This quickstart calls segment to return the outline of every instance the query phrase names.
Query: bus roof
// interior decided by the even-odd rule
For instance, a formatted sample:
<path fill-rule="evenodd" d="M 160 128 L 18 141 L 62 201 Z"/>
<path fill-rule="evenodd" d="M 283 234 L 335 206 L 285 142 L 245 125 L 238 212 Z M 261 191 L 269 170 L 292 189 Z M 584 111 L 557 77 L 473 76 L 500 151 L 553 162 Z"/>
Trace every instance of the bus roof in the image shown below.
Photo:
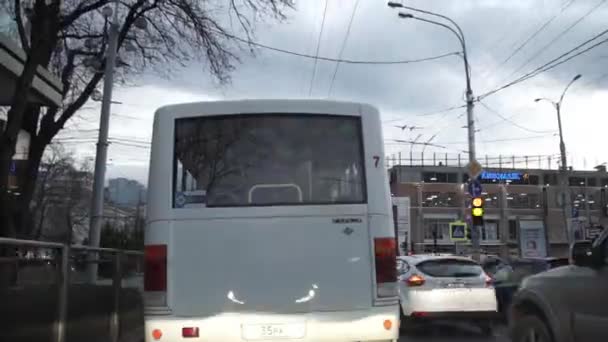
<path fill-rule="evenodd" d="M 302 99 L 258 99 L 252 100 L 210 101 L 186 103 L 169 105 L 161 107 L 156 111 L 155 119 L 160 116 L 174 118 L 202 116 L 242 114 L 264 114 L 291 113 L 314 114 L 326 114 L 339 115 L 360 116 L 362 112 L 374 113 L 378 113 L 377 109 L 370 105 L 362 103 L 314 99 L 310 100 Z"/>

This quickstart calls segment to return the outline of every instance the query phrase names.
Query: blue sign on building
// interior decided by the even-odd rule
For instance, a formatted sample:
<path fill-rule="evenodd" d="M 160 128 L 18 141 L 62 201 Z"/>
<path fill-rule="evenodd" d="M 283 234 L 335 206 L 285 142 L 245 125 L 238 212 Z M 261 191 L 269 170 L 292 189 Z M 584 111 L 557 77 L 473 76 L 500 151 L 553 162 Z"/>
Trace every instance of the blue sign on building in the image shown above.
<path fill-rule="evenodd" d="M 481 173 L 480 178 L 486 180 L 521 180 L 522 178 L 522 173 L 518 172 L 489 172 L 485 171 Z"/>

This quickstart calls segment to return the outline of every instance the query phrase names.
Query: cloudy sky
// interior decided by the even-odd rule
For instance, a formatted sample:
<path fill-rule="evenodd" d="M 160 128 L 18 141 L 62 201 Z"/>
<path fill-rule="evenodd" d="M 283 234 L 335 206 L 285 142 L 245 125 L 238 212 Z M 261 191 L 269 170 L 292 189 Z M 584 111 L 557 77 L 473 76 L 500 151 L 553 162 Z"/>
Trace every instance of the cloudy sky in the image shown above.
<path fill-rule="evenodd" d="M 166 104 L 191 101 L 250 98 L 325 98 L 366 102 L 379 107 L 384 121 L 384 134 L 387 155 L 410 155 L 410 145 L 397 143 L 395 139 L 410 140 L 421 134 L 419 141 L 431 140 L 439 147 L 426 147 L 424 155 L 455 155 L 467 149 L 464 108 L 432 114 L 445 109 L 464 105 L 465 80 L 462 61 L 458 55 L 420 63 L 382 65 L 340 64 L 332 86 L 336 62 L 320 61 L 315 65 L 314 60 L 259 48 L 253 57 L 243 50 L 230 84 L 220 86 L 210 78 L 202 62 L 194 63 L 165 79 L 151 72 L 133 81 L 134 86 L 116 88 L 114 98 L 124 104 L 113 106 L 110 135 L 119 142 L 110 145 L 108 177 L 126 176 L 145 182 L 153 115 L 155 109 Z M 535 103 L 534 99 L 540 97 L 558 99 L 565 86 L 578 73 L 583 77 L 572 85 L 563 103 L 562 118 L 569 159 L 577 169 L 589 169 L 608 160 L 604 145 L 607 124 L 608 90 L 608 42 L 537 76 L 488 96 L 475 106 L 478 157 L 504 155 L 556 155 L 560 152 L 555 111 L 549 103 Z M 472 87 L 476 96 L 483 95 L 539 67 L 607 29 L 608 0 L 407 0 L 406 5 L 447 15 L 461 26 L 466 38 L 472 72 Z M 344 43 L 343 59 L 377 61 L 418 59 L 459 51 L 457 38 L 446 29 L 413 19 L 399 19 L 397 10 L 388 8 L 384 0 L 345 0 L 328 0 L 325 22 L 319 45 L 319 56 L 339 58 Z M 286 21 L 257 23 L 255 37 L 256 42 L 299 53 L 315 55 L 326 0 L 296 0 L 294 10 L 288 10 Z M 94 141 L 99 109 L 97 103 L 89 103 L 61 137 L 91 138 L 89 143 L 67 144 L 83 158 L 94 156 Z M 419 126 L 421 130 L 403 131 L 394 125 Z M 413 146 L 413 152 L 419 154 L 422 146 Z M 349 34 L 347 28 L 354 11 L 354 16 Z M 608 38 L 607 34 L 586 46 Z"/>

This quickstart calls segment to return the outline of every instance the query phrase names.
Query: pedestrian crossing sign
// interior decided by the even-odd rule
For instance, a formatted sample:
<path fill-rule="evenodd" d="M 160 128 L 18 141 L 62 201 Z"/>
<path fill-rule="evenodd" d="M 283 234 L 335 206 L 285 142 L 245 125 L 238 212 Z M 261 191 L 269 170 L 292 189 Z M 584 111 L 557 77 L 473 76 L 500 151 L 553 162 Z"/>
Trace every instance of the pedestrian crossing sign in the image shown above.
<path fill-rule="evenodd" d="M 466 234 L 467 223 L 460 221 L 454 221 L 456 222 L 452 222 L 449 224 L 450 234 L 450 239 L 453 241 L 468 241 Z"/>

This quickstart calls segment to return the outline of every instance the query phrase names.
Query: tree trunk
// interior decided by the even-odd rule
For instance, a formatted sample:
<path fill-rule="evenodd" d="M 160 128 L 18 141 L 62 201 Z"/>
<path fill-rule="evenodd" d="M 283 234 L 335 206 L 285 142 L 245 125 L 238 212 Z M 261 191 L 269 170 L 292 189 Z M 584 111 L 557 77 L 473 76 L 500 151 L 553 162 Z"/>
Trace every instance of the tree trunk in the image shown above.
<path fill-rule="evenodd" d="M 15 213 L 19 228 L 18 233 L 27 238 L 32 238 L 35 230 L 35 224 L 33 223 L 30 206 L 36 187 L 40 164 L 47 144 L 39 137 L 31 136 L 30 145 L 28 157 L 28 161 L 25 174 L 21 181 L 21 195 Z"/>
<path fill-rule="evenodd" d="M 59 3 L 55 2 L 48 4 L 44 1 L 35 1 L 34 6 L 34 11 L 31 19 L 33 36 L 31 40 L 32 44 L 27 56 L 23 69 L 16 82 L 15 90 L 7 116 L 7 122 L 5 130 L 0 135 L 0 235 L 10 237 L 15 237 L 17 231 L 13 215 L 14 207 L 12 197 L 8 192 L 8 179 L 11 160 L 14 154 L 17 137 L 22 125 L 24 116 L 29 102 L 28 96 L 31 92 L 32 84 L 39 65 L 48 60 L 49 51 L 54 47 L 57 40 L 58 25 Z M 13 264 L 0 264 L 0 286 L 12 285 L 16 278 L 16 269 Z M 15 248 L 0 247 L 0 256 L 4 254 L 10 257 L 15 257 Z"/>
<path fill-rule="evenodd" d="M 0 236 L 12 238 L 16 238 L 16 232 L 12 215 L 12 205 L 11 196 L 8 192 L 8 181 L 10 161 L 14 152 L 14 147 L 11 151 L 10 144 L 2 144 L 0 147 Z M 16 265 L 10 262 L 0 262 L 0 288 L 7 287 L 14 284 L 16 280 L 17 272 Z M 4 258 L 10 258 L 15 257 L 16 249 L 12 246 L 8 245 L 0 245 L 0 261 Z"/>
<path fill-rule="evenodd" d="M 42 202 L 38 210 L 39 212 L 39 219 L 36 227 L 34 231 L 31 236 L 33 240 L 39 240 L 43 232 L 44 219 L 45 219 L 47 203 L 46 202 Z"/>
<path fill-rule="evenodd" d="M 9 186 L 8 181 L 11 162 L 15 149 L 18 133 L 20 129 L 23 115 L 26 109 L 28 98 L 36 71 L 39 64 L 35 55 L 30 55 L 27 59 L 22 73 L 18 79 L 13 97 L 12 104 L 7 116 L 7 122 L 6 129 L 0 135 L 0 229 L 0 236 L 11 237 L 16 237 L 17 235 L 13 213 L 14 205 L 13 195 L 9 192 Z M 0 263 L 0 286 L 9 286 L 13 284 L 16 279 L 17 271 L 15 267 L 12 263 Z M 0 257 L 15 257 L 15 248 L 11 246 L 0 246 Z"/>

